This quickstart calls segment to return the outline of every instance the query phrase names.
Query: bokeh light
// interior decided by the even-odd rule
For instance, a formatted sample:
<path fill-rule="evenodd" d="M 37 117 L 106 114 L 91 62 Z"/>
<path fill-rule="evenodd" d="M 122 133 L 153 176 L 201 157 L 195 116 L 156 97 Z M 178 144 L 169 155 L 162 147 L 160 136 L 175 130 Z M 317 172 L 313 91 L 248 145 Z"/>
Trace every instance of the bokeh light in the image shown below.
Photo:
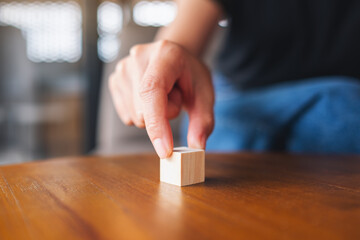
<path fill-rule="evenodd" d="M 218 23 L 219 26 L 224 28 L 228 27 L 229 24 L 228 19 L 222 19 L 224 20 L 220 20 Z"/>
<path fill-rule="evenodd" d="M 82 52 L 82 15 L 80 6 L 75 2 L 71 1 L 67 2 L 32 2 L 28 3 L 22 2 L 1 3 L 0 8 L 0 25 L 12 26 L 20 29 L 25 37 L 27 46 L 27 55 L 30 60 L 36 62 L 76 62 L 81 58 Z"/>
<path fill-rule="evenodd" d="M 104 62 L 111 62 L 115 60 L 118 55 L 118 53 L 120 49 L 120 42 L 117 36 L 109 35 L 105 35 L 107 36 L 100 36 L 98 40 L 98 54 L 100 59 Z"/>
<path fill-rule="evenodd" d="M 112 34 L 116 34 L 120 32 L 123 24 L 123 17 L 122 8 L 117 4 L 112 2 L 104 1 L 98 8 L 98 14 L 97 18 L 98 24 L 98 30 L 100 35 L 105 33 Z"/>
<path fill-rule="evenodd" d="M 115 60 L 118 55 L 120 48 L 120 41 L 118 38 L 118 34 L 121 32 L 123 24 L 123 12 L 121 6 L 113 2 L 105 1 L 98 7 L 97 15 L 98 29 L 99 36 L 98 43 L 98 55 L 100 59 L 104 62 L 111 62 Z"/>
<path fill-rule="evenodd" d="M 156 27 L 165 26 L 172 22 L 176 16 L 177 10 L 177 6 L 175 2 L 169 1 L 159 2 L 161 1 L 141 1 L 134 6 L 133 11 L 133 17 L 136 24 L 143 26 L 152 26 Z"/>

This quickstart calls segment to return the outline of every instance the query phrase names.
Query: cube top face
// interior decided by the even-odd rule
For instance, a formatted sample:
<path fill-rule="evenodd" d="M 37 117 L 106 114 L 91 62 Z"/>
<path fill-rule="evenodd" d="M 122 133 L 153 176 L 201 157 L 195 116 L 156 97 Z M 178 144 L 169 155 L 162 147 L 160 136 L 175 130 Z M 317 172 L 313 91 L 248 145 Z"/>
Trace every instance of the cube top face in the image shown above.
<path fill-rule="evenodd" d="M 184 153 L 199 152 L 204 152 L 204 150 L 200 149 L 194 149 L 186 147 L 177 147 L 173 149 L 173 153 Z"/>
<path fill-rule="evenodd" d="M 192 149 L 185 147 L 178 147 L 173 149 L 173 155 L 169 158 L 164 159 L 160 159 L 160 181 L 180 186 L 184 186 L 202 182 L 204 182 L 205 178 L 205 154 L 204 150 L 198 149 Z"/>

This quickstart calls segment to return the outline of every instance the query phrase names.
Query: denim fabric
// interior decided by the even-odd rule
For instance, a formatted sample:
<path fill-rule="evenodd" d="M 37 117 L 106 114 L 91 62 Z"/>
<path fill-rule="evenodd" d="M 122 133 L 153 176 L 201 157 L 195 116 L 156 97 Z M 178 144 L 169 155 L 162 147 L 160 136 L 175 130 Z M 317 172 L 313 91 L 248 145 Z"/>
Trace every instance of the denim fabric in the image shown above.
<path fill-rule="evenodd" d="M 260 151 L 276 151 L 318 153 L 360 153 L 360 81 L 352 78 L 339 76 L 313 78 L 295 82 L 291 82 L 254 90 L 243 91 L 232 88 L 227 79 L 218 74 L 214 74 L 214 81 L 216 92 L 215 115 L 215 128 L 207 143 L 207 150 L 214 151 L 237 151 L 241 150 Z M 185 119 L 182 130 L 182 140 L 186 145 L 187 119 Z"/>

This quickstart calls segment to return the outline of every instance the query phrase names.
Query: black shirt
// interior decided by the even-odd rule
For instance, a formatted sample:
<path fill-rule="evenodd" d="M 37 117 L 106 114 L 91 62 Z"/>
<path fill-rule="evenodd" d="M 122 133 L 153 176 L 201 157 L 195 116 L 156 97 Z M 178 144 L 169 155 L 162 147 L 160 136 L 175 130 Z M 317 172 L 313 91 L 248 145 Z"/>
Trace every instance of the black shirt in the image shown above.
<path fill-rule="evenodd" d="M 217 60 L 217 70 L 241 88 L 246 89 L 287 81 L 292 81 L 319 76 L 338 75 L 355 77 L 360 79 L 360 0 L 338 0 L 219 0 L 228 16 L 229 24 L 226 39 Z"/>

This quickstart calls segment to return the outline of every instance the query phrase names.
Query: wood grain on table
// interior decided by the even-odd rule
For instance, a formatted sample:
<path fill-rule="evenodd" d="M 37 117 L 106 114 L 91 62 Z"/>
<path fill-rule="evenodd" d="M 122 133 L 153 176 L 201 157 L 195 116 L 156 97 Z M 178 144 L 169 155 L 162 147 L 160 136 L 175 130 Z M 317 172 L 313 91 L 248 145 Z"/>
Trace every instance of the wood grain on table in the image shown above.
<path fill-rule="evenodd" d="M 81 157 L 65 158 L 0 167 L 0 239 L 170 239 L 360 239 L 360 157 L 352 156 L 309 156 L 295 155 L 238 153 L 240 154 L 206 154 L 206 182 L 182 188 L 159 182 L 159 160 L 154 154 L 107 157 Z"/>

